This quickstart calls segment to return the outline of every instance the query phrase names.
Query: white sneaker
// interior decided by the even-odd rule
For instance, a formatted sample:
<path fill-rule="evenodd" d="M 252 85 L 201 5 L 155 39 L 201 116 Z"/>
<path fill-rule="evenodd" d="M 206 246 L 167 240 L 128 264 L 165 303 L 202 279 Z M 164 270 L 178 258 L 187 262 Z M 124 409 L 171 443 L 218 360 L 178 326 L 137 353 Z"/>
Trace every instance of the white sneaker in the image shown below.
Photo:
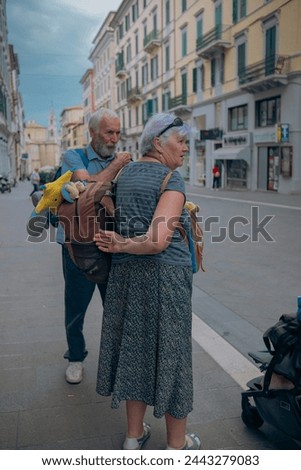
<path fill-rule="evenodd" d="M 126 436 L 126 438 L 123 445 L 123 450 L 140 450 L 143 445 L 150 436 L 151 432 L 150 425 L 146 423 L 143 423 L 143 428 L 144 430 L 142 436 L 137 438 L 130 438 Z"/>
<path fill-rule="evenodd" d="M 67 382 L 72 384 L 76 384 L 81 382 L 83 377 L 83 363 L 81 362 L 69 362 L 69 364 L 66 370 L 66 372 L 65 377 Z"/>

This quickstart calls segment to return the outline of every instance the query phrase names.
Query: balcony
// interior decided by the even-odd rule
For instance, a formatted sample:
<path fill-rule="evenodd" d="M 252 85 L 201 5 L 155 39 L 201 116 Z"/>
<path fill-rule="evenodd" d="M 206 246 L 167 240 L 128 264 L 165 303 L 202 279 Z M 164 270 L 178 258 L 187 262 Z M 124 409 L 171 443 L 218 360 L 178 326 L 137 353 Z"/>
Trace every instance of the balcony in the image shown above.
<path fill-rule="evenodd" d="M 152 53 L 154 50 L 155 49 L 161 45 L 161 43 L 160 34 L 158 30 L 153 30 L 152 32 L 147 35 L 144 39 L 143 43 L 144 51 L 148 53 Z"/>
<path fill-rule="evenodd" d="M 187 96 L 185 95 L 179 95 L 177 96 L 169 99 L 169 110 L 174 112 L 178 115 L 190 114 L 191 113 L 191 109 L 187 104 Z"/>
<path fill-rule="evenodd" d="M 119 78 L 124 78 L 127 74 L 127 72 L 124 64 L 124 60 L 120 58 L 118 58 L 115 63 L 115 69 L 116 77 Z"/>
<path fill-rule="evenodd" d="M 277 55 L 279 56 L 272 56 L 261 61 L 244 68 L 239 74 L 239 85 L 241 89 L 250 93 L 256 93 L 278 87 L 288 85 L 287 75 L 290 67 L 290 62 L 289 57 Z"/>
<path fill-rule="evenodd" d="M 213 57 L 217 52 L 222 52 L 225 48 L 229 48 L 231 45 L 231 27 L 227 25 L 218 24 L 206 34 L 196 40 L 196 51 L 199 56 L 205 59 L 209 59 Z"/>
<path fill-rule="evenodd" d="M 127 93 L 127 100 L 129 104 L 133 104 L 139 101 L 141 101 L 142 97 L 141 89 L 138 87 L 137 87 L 130 89 Z"/>

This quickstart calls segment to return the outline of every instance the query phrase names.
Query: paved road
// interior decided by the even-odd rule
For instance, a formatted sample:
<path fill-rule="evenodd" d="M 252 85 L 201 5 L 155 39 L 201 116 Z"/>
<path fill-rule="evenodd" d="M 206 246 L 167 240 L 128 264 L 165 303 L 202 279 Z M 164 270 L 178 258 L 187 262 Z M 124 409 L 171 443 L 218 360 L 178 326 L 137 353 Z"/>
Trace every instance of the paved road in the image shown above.
<path fill-rule="evenodd" d="M 189 428 L 201 434 L 204 449 L 300 449 L 301 445 L 266 423 L 257 431 L 251 431 L 244 426 L 240 417 L 240 397 L 246 381 L 258 371 L 251 362 L 246 359 L 248 350 L 262 347 L 261 333 L 284 312 L 295 311 L 295 296 L 301 294 L 298 269 L 300 258 L 300 197 L 228 192 L 213 192 L 198 188 L 187 188 L 200 205 L 203 218 L 221 216 L 221 222 L 206 232 L 205 259 L 206 273 L 197 273 L 194 281 L 193 312 L 194 409 L 189 418 Z M 72 386 L 64 381 L 65 362 L 62 357 L 66 347 L 63 320 L 63 282 L 60 263 L 60 251 L 50 231 L 48 240 L 38 244 L 28 243 L 25 225 L 32 208 L 28 195 L 32 186 L 27 182 L 19 184 L 10 194 L 0 195 L 0 296 L 1 300 L 0 357 L 0 449 L 120 449 L 125 429 L 125 411 L 122 405 L 118 411 L 110 409 L 110 399 L 98 396 L 94 390 L 101 323 L 101 303 L 96 293 L 89 308 L 85 329 L 89 352 L 85 365 L 85 379 L 80 385 Z M 259 219 L 271 214 L 275 216 L 267 226 L 275 242 L 256 242 L 235 243 L 227 238 L 221 243 L 211 243 L 211 238 L 218 235 L 220 226 L 227 226 L 231 217 L 238 216 L 248 219 L 254 199 L 260 209 Z M 147 418 L 154 432 L 145 449 L 161 450 L 165 447 L 164 422 L 154 418 L 150 409 Z M 241 225 L 234 234 L 241 236 L 243 229 L 250 230 L 250 225 Z"/>

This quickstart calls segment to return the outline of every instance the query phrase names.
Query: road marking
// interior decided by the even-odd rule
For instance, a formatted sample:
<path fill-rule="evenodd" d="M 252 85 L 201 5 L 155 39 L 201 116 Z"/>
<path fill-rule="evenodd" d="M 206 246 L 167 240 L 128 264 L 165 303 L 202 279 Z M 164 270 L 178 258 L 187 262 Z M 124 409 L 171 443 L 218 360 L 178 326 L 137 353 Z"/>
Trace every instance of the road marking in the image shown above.
<path fill-rule="evenodd" d="M 261 375 L 259 369 L 254 365 L 218 334 L 204 322 L 193 312 L 192 319 L 192 337 L 219 365 L 230 376 L 240 385 L 242 389 L 246 389 L 246 383 L 255 377 Z"/>
<path fill-rule="evenodd" d="M 274 207 L 281 208 L 296 210 L 301 211 L 301 207 L 286 205 L 282 204 L 278 204 L 266 202 L 247 200 L 238 199 L 226 197 L 222 197 L 193 193 L 187 192 L 188 195 L 197 197 L 224 200 L 232 202 L 257 205 L 262 205 Z"/>

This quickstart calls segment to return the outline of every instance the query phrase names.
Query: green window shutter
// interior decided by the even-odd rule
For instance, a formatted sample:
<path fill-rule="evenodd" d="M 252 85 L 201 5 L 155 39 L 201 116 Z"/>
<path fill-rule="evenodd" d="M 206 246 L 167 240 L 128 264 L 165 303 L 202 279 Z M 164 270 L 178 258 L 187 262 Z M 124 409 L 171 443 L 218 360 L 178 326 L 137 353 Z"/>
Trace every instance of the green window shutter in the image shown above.
<path fill-rule="evenodd" d="M 151 99 L 150 98 L 147 102 L 147 115 L 150 116 L 153 114 L 153 100 Z"/>
<path fill-rule="evenodd" d="M 182 95 L 183 97 L 187 97 L 187 76 L 185 72 L 181 77 L 182 81 Z"/>
<path fill-rule="evenodd" d="M 215 84 L 215 62 L 213 59 L 211 62 L 211 86 L 212 88 Z"/>
<path fill-rule="evenodd" d="M 232 3 L 232 20 L 234 24 L 237 23 L 238 19 L 238 0 L 233 0 Z"/>
<path fill-rule="evenodd" d="M 182 57 L 185 57 L 187 54 L 187 31 L 185 30 L 186 31 L 182 31 Z"/>
<path fill-rule="evenodd" d="M 247 14 L 247 0 L 241 0 L 241 18 L 245 17 Z"/>
<path fill-rule="evenodd" d="M 193 87 L 193 93 L 196 93 L 197 91 L 197 68 L 194 68 L 192 72 L 193 80 L 193 84 L 192 89 Z"/>
<path fill-rule="evenodd" d="M 238 60 L 237 65 L 238 63 L 238 68 L 237 72 L 239 77 L 240 77 L 244 74 L 245 70 L 246 61 L 245 52 L 245 43 L 243 43 L 239 45 L 237 50 L 238 56 Z"/>
<path fill-rule="evenodd" d="M 203 20 L 201 19 L 200 18 L 197 22 L 197 40 L 202 38 L 203 34 Z"/>

